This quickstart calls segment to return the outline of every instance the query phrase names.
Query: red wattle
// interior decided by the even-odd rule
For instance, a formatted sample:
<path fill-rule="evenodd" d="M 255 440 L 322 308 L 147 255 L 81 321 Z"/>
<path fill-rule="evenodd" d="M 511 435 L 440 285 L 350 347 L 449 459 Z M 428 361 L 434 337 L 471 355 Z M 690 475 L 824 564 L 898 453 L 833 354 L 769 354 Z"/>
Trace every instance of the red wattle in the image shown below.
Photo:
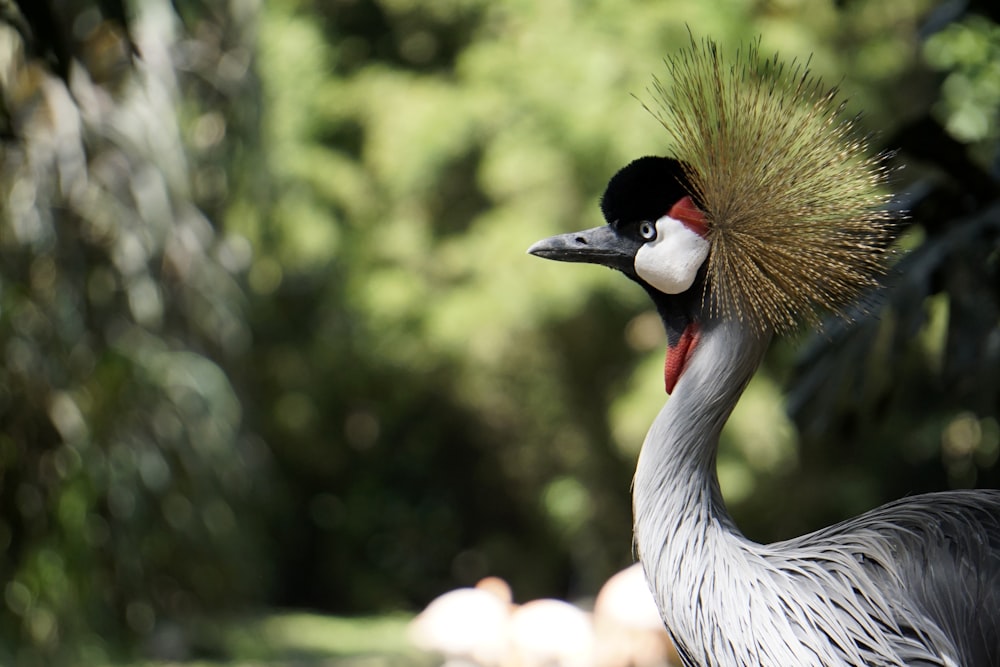
<path fill-rule="evenodd" d="M 680 221 L 690 229 L 704 238 L 708 233 L 708 229 L 704 214 L 701 210 L 696 207 L 690 196 L 684 196 L 673 205 L 668 213 L 670 217 Z"/>
<path fill-rule="evenodd" d="M 665 390 L 667 394 L 671 394 L 687 364 L 689 358 L 697 344 L 699 335 L 699 329 L 697 324 L 692 322 L 683 331 L 677 344 L 673 346 L 668 345 L 665 362 L 664 373 Z"/>

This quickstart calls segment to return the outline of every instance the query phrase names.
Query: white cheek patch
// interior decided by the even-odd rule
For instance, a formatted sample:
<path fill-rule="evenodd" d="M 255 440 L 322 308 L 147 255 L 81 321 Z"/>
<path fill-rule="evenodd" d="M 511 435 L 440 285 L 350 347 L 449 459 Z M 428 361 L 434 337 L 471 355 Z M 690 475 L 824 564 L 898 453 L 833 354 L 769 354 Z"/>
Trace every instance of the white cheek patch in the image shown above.
<path fill-rule="evenodd" d="M 691 287 L 701 266 L 708 255 L 710 244 L 707 240 L 680 221 L 664 215 L 656 221 L 657 236 L 655 240 L 642 245 L 637 252 L 634 261 L 634 267 L 638 276 L 655 288 L 666 294 L 680 294 Z"/>

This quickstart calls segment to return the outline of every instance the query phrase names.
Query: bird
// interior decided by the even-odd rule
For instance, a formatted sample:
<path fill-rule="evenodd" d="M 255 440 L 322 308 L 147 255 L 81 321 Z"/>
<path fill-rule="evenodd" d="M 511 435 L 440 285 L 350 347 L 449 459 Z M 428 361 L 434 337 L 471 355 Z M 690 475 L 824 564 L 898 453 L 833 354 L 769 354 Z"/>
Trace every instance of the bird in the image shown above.
<path fill-rule="evenodd" d="M 534 599 L 519 605 L 514 603 L 510 586 L 502 577 L 488 576 L 477 582 L 475 586 L 454 589 L 434 598 L 409 625 L 407 631 L 410 642 L 419 649 L 444 655 L 446 665 L 476 665 L 480 667 L 595 667 L 595 637 L 591 615 L 570 602 L 553 598 Z"/>
<path fill-rule="evenodd" d="M 593 620 L 597 652 L 596 660 L 599 667 L 654 667 L 676 663 L 678 659 L 659 614 L 658 609 L 647 584 L 640 563 L 634 563 L 611 576 L 599 589 L 593 605 Z"/>
<path fill-rule="evenodd" d="M 529 601 L 512 609 L 510 621 L 510 633 L 511 653 L 507 667 L 597 667 L 595 659 L 596 650 L 594 630 L 591 615 L 570 602 L 553 598 L 543 598 Z"/>
<path fill-rule="evenodd" d="M 475 586 L 455 589 L 436 597 L 408 626 L 407 633 L 411 643 L 422 650 L 442 654 L 446 659 L 445 664 L 474 664 L 483 667 L 499 667 L 506 664 L 509 655 L 510 617 L 512 605 L 512 593 L 508 583 L 499 577 L 492 576 L 481 579 Z"/>
<path fill-rule="evenodd" d="M 669 398 L 653 422 L 639 453 L 633 483 L 634 545 L 660 613 L 685 667 L 809 666 L 980 667 L 1000 665 L 1000 491 L 958 490 L 909 496 L 809 534 L 765 545 L 744 537 L 727 510 L 718 482 L 716 460 L 720 431 L 774 338 L 835 315 L 849 319 L 869 309 L 892 258 L 900 219 L 890 211 L 888 187 L 893 173 L 887 153 L 873 153 L 856 117 L 846 117 L 839 87 L 826 88 L 805 61 L 761 58 L 759 38 L 731 54 L 709 38 L 691 39 L 665 60 L 669 79 L 654 78 L 648 109 L 666 130 L 668 150 L 631 161 L 611 178 L 599 203 L 606 225 L 540 240 L 527 252 L 543 258 L 608 266 L 639 284 L 651 298 L 667 333 L 664 386 Z"/>

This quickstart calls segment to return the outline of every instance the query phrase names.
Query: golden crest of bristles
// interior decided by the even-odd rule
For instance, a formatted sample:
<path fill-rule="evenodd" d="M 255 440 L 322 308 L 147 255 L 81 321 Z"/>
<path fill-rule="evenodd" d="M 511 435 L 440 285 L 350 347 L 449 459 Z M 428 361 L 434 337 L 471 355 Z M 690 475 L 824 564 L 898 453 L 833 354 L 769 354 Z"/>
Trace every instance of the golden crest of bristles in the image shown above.
<path fill-rule="evenodd" d="M 729 62 L 711 40 L 697 44 L 692 36 L 690 47 L 666 59 L 670 82 L 653 81 L 661 107 L 656 115 L 673 139 L 673 156 L 683 164 L 694 195 L 705 211 L 710 244 L 705 295 L 714 314 L 742 319 L 759 330 L 789 331 L 803 318 L 815 323 L 821 309 L 841 313 L 847 304 L 876 285 L 894 229 L 893 218 L 885 209 L 889 196 L 884 189 L 887 173 L 883 156 L 869 156 L 867 139 L 856 134 L 855 119 L 841 119 L 843 107 L 836 88 L 825 89 L 804 64 L 782 65 L 777 58 L 759 61 L 759 40 Z"/>

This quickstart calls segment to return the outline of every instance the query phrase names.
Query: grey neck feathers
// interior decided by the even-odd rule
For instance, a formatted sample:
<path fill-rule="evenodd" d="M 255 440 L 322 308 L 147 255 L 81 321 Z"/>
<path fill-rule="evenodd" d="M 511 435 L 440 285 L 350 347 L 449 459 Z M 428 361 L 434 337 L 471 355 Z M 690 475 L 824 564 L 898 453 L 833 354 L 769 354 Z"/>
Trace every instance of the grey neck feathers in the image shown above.
<path fill-rule="evenodd" d="M 720 541 L 732 546 L 745 541 L 726 511 L 719 488 L 715 469 L 718 440 L 722 428 L 766 351 L 771 336 L 756 334 L 738 321 L 710 320 L 703 323 L 699 340 L 674 391 L 652 425 L 640 453 L 633 488 L 636 545 L 659 606 L 675 633 L 685 624 L 683 619 L 671 619 L 669 610 L 690 607 L 691 590 L 712 571 L 711 563 L 731 550 L 720 546 Z"/>
<path fill-rule="evenodd" d="M 770 335 L 757 335 L 739 322 L 728 320 L 709 320 L 703 324 L 700 339 L 673 393 L 650 428 L 640 454 L 634 484 L 635 523 L 639 547 L 654 550 L 662 546 L 661 537 L 652 535 L 667 517 L 676 517 L 677 522 L 695 518 L 710 518 L 732 526 L 719 491 L 715 467 L 718 441 L 721 430 L 764 355 L 770 339 Z"/>

